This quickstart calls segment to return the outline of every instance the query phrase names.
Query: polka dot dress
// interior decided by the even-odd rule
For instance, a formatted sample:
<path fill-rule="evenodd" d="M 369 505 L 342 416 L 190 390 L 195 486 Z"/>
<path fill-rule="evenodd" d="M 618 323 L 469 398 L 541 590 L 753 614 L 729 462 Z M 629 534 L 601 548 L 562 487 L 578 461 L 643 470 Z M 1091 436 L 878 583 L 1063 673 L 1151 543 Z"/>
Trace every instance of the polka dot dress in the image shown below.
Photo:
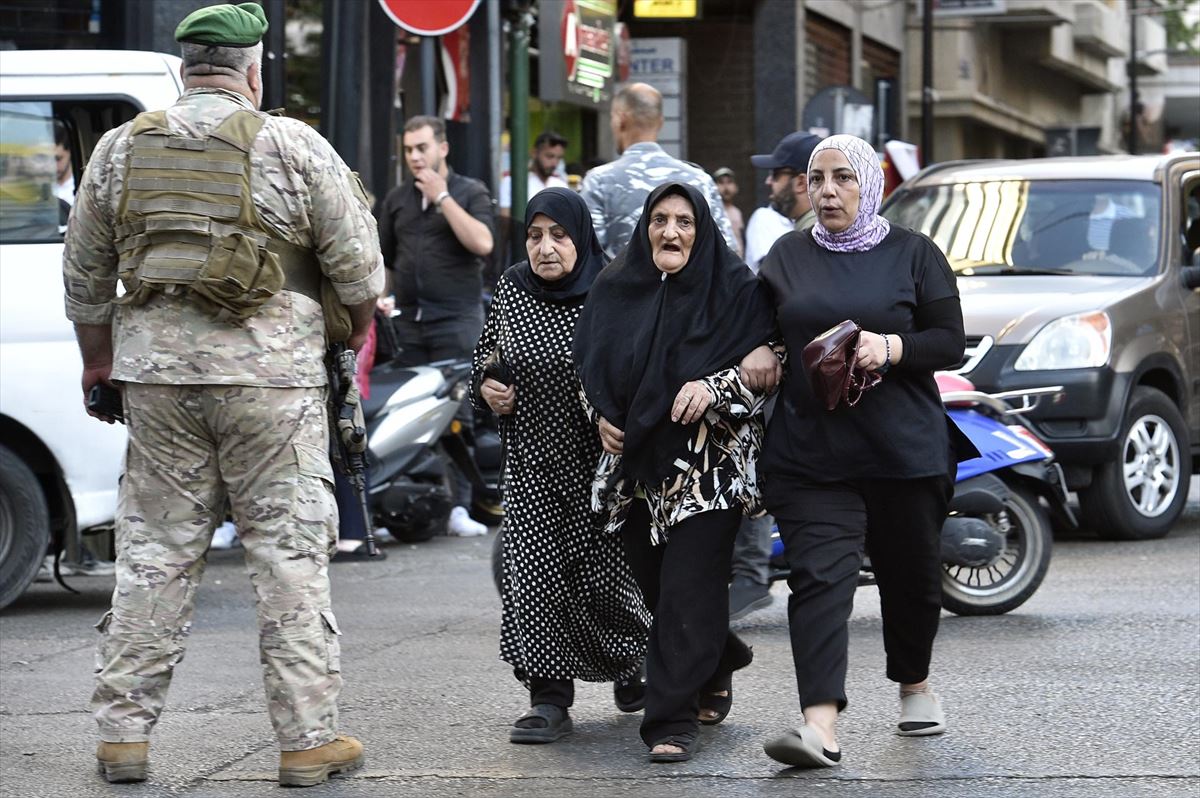
<path fill-rule="evenodd" d="M 606 533 L 589 505 L 589 490 L 601 449 L 596 429 L 584 415 L 571 354 L 572 334 L 583 304 L 553 304 L 531 297 L 502 276 L 474 358 L 474 401 L 486 408 L 478 393 L 484 362 L 497 347 L 513 373 L 516 387 L 514 414 L 500 417 L 500 432 L 505 449 L 502 602 L 500 657 L 527 677 L 611 681 L 634 673 L 644 654 L 650 620 L 616 534 Z"/>

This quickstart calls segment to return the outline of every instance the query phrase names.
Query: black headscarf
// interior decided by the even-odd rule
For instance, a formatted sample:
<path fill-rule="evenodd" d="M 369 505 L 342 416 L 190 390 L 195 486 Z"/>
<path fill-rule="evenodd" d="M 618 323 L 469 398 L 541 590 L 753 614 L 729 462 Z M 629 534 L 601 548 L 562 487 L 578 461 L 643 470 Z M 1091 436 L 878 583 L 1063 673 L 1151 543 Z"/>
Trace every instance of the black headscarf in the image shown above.
<path fill-rule="evenodd" d="M 596 237 L 587 205 L 577 193 L 565 187 L 552 187 L 540 191 L 530 199 L 526 207 L 525 226 L 526 231 L 537 214 L 544 214 L 566 230 L 576 249 L 577 259 L 572 272 L 555 281 L 548 281 L 537 276 L 528 260 L 514 264 L 505 273 L 524 292 L 544 301 L 555 302 L 578 301 L 586 296 L 596 278 L 607 263 L 607 259 Z"/>
<path fill-rule="evenodd" d="M 696 428 L 670 421 L 669 410 L 682 385 L 737 364 L 749 351 L 768 341 L 774 329 L 774 314 L 764 288 L 740 258 L 725 244 L 704 196 L 691 186 L 671 182 L 654 190 L 647 199 L 630 243 L 597 278 L 576 327 L 573 351 L 585 395 L 605 419 L 624 431 L 624 472 L 647 485 L 656 485 L 671 475 L 677 459 L 693 462 L 698 454 L 687 450 Z M 652 208 L 663 198 L 676 193 L 691 203 L 696 221 L 696 233 L 687 265 L 680 271 L 667 276 L 654 265 L 648 231 Z"/>

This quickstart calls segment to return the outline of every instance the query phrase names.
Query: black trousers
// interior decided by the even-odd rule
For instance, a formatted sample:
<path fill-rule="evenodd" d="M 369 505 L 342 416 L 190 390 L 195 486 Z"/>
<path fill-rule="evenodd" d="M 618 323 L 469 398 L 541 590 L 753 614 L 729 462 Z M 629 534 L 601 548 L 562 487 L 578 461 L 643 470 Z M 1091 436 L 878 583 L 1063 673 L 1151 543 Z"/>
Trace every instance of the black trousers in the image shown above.
<path fill-rule="evenodd" d="M 404 316 L 395 319 L 397 344 L 402 350 L 395 362 L 401 366 L 416 366 L 449 359 L 471 359 L 485 322 L 481 306 L 449 318 L 419 322 Z M 447 467 L 451 476 L 452 500 L 455 505 L 471 508 L 472 484 L 456 465 L 447 459 Z M 456 416 L 468 432 L 473 431 L 474 417 L 470 398 L 464 400 Z"/>
<path fill-rule="evenodd" d="M 573 705 L 574 693 L 574 682 L 570 679 L 550 679 L 539 677 L 530 677 L 529 681 L 530 695 L 530 705 L 532 706 L 542 703 L 550 704 L 564 708 L 568 708 Z"/>
<path fill-rule="evenodd" d="M 728 584 L 734 541 L 743 516 L 740 510 L 716 510 L 693 516 L 671 528 L 666 545 L 651 546 L 649 509 L 643 500 L 635 500 L 621 533 L 629 563 L 653 616 L 646 661 L 647 678 L 646 703 L 640 735 L 649 746 L 674 734 L 698 732 L 699 693 L 713 688 L 708 684 L 750 663 L 751 651 L 729 628 Z"/>
<path fill-rule="evenodd" d="M 952 469 L 947 475 L 916 479 L 878 479 L 831 483 L 814 483 L 770 476 L 764 491 L 765 504 L 777 520 L 790 572 L 789 627 L 801 708 L 835 701 L 840 712 L 846 705 L 845 683 L 848 655 L 848 624 L 865 547 L 869 554 L 880 594 L 888 679 L 901 683 L 918 683 L 927 678 L 941 610 L 940 532 L 953 491 Z"/>

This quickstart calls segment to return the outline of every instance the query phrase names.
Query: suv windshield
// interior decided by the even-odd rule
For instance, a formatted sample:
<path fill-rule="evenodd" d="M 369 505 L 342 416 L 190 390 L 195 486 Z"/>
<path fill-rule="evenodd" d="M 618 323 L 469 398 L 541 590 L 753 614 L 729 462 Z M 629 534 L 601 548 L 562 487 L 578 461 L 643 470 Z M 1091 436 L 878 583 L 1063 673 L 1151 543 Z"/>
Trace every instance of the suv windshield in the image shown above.
<path fill-rule="evenodd" d="M 892 197 L 881 213 L 891 221 L 929 236 L 942 249 L 956 273 L 967 275 L 1024 274 L 1081 274 L 1115 276 L 1142 276 L 1156 273 L 1158 265 L 1160 199 L 1158 185 L 1148 181 L 1048 180 L 996 180 L 904 189 Z"/>

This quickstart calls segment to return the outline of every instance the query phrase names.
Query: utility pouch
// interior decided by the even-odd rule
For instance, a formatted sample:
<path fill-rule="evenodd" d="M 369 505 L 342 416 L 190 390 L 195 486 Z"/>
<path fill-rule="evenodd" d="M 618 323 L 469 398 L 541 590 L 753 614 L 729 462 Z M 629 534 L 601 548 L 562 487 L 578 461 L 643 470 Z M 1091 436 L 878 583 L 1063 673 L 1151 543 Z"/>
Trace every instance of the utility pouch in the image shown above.
<path fill-rule="evenodd" d="M 283 289 L 284 274 L 277 255 L 264 247 L 260 247 L 254 238 L 242 233 L 233 233 L 216 240 L 208 258 L 191 286 L 193 292 L 216 307 L 219 315 L 241 319 L 251 316 L 274 295 Z"/>

